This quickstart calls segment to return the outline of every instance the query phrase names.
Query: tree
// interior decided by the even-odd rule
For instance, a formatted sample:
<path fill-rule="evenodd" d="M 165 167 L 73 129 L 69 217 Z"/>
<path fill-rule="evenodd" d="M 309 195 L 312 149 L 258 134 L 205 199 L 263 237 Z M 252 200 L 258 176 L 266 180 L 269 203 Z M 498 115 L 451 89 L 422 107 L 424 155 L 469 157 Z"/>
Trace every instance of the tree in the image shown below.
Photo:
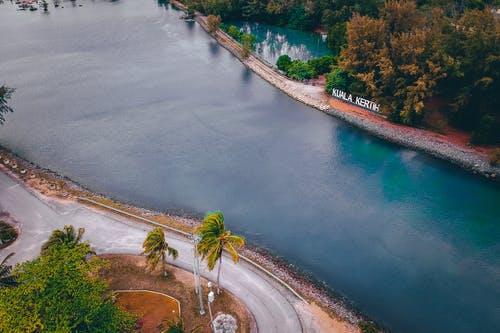
<path fill-rule="evenodd" d="M 288 66 L 287 71 L 287 76 L 293 79 L 302 81 L 305 80 L 309 79 L 316 76 L 316 74 L 312 68 L 306 63 L 305 63 L 299 59 L 298 59 L 296 60 L 295 60 Z"/>
<path fill-rule="evenodd" d="M 0 249 L 5 247 L 12 243 L 17 237 L 17 232 L 15 228 L 1 220 L 0 221 Z"/>
<path fill-rule="evenodd" d="M 237 247 L 244 246 L 245 242 L 243 237 L 236 235 L 232 235 L 230 231 L 226 229 L 222 212 L 218 211 L 213 213 L 208 213 L 205 217 L 203 223 L 195 229 L 195 233 L 200 234 L 201 238 L 200 242 L 198 243 L 197 250 L 201 256 L 202 260 L 206 260 L 208 269 L 213 270 L 218 260 L 219 262 L 217 278 L 217 292 L 220 293 L 220 285 L 219 281 L 222 262 L 222 255 L 224 248 L 228 251 L 232 257 L 234 263 L 239 262 L 239 255 L 237 251 Z"/>
<path fill-rule="evenodd" d="M 13 109 L 8 105 L 8 101 L 11 97 L 12 93 L 16 90 L 3 85 L 1 86 L 0 87 L 0 124 L 4 124 L 5 120 L 4 114 L 11 112 L 13 112 Z"/>
<path fill-rule="evenodd" d="M 2 288 L 15 286 L 17 284 L 16 281 L 15 277 L 11 274 L 12 272 L 12 266 L 8 265 L 6 263 L 8 259 L 14 255 L 14 253 L 9 253 L 0 263 L 0 289 Z"/>
<path fill-rule="evenodd" d="M 389 0 L 381 10 L 379 20 L 355 14 L 347 25 L 348 47 L 343 49 L 341 55 L 341 67 L 350 72 L 360 81 L 365 88 L 364 94 L 372 98 L 381 105 L 381 109 L 391 120 L 409 125 L 415 125 L 423 116 L 425 110 L 424 102 L 435 93 L 438 80 L 446 77 L 445 69 L 448 59 L 438 47 L 437 35 L 433 33 L 433 20 L 427 20 L 418 12 L 415 2 L 405 0 L 399 1 Z"/>
<path fill-rule="evenodd" d="M 331 49 L 334 55 L 339 55 L 342 47 L 345 47 L 347 43 L 346 32 L 346 22 L 338 22 L 333 25 L 328 31 L 327 38 L 326 42 L 329 49 Z"/>
<path fill-rule="evenodd" d="M 288 67 L 289 67 L 292 62 L 291 58 L 288 55 L 284 54 L 286 55 L 281 55 L 278 59 L 276 63 L 277 68 L 282 71 L 286 72 Z"/>
<path fill-rule="evenodd" d="M 458 126 L 473 131 L 472 141 L 479 143 L 500 144 L 500 138 L 500 100 L 497 93 L 500 89 L 500 22 L 493 16 L 489 10 L 466 10 L 461 17 L 452 20 L 447 26 L 444 44 L 444 52 L 448 53 L 456 61 L 457 69 L 439 86 L 444 94 L 454 99 L 452 118 L 453 123 Z"/>
<path fill-rule="evenodd" d="M 241 41 L 243 49 L 242 56 L 245 58 L 249 56 L 250 52 L 254 50 L 254 44 L 256 40 L 256 36 L 252 34 L 244 34 L 242 37 L 242 41 Z"/>
<path fill-rule="evenodd" d="M 332 70 L 332 66 L 336 63 L 336 58 L 331 55 L 325 55 L 320 57 L 311 59 L 307 61 L 307 65 L 313 70 L 316 76 L 319 75 L 329 72 Z"/>
<path fill-rule="evenodd" d="M 221 24 L 221 18 L 218 14 L 217 16 L 213 15 L 208 15 L 207 20 L 208 31 L 211 33 L 215 33 L 219 28 Z"/>
<path fill-rule="evenodd" d="M 238 41 L 240 41 L 243 35 L 243 34 L 236 26 L 232 25 L 228 26 L 227 25 L 225 30 L 229 36 Z"/>
<path fill-rule="evenodd" d="M 350 82 L 349 78 L 348 73 L 344 71 L 340 68 L 338 67 L 334 67 L 331 72 L 325 75 L 326 83 L 326 89 L 325 89 L 330 95 L 332 92 L 333 88 L 345 91 L 349 91 L 349 82 Z"/>
<path fill-rule="evenodd" d="M 55 245 L 59 245 L 64 244 L 69 247 L 73 247 L 79 244 L 83 236 L 85 229 L 80 227 L 76 233 L 73 225 L 68 226 L 64 226 L 63 230 L 54 230 L 51 235 L 49 239 L 42 245 L 41 250 L 41 254 L 46 253 L 49 249 Z"/>
<path fill-rule="evenodd" d="M 166 264 L 167 256 L 171 256 L 175 260 L 178 256 L 178 251 L 175 249 L 169 246 L 165 239 L 165 236 L 162 228 L 158 227 L 149 232 L 143 244 L 144 251 L 141 253 L 146 255 L 147 262 L 151 270 L 155 269 L 160 261 L 162 265 L 164 273 L 164 276 L 167 276 Z"/>
<path fill-rule="evenodd" d="M 91 251 L 89 243 L 82 243 L 72 246 L 62 242 L 51 247 L 49 251 L 34 260 L 23 263 L 16 267 L 13 273 L 17 280 L 17 285 L 13 287 L 0 289 L 0 332 L 129 332 L 136 326 L 136 320 L 126 313 L 117 308 L 112 299 L 112 292 L 105 283 L 98 278 L 98 272 L 104 265 L 103 261 L 95 257 L 87 260 L 87 253 Z"/>
<path fill-rule="evenodd" d="M 230 14 L 232 10 L 231 0 L 207 0 L 202 2 L 204 9 L 205 13 L 214 15 L 219 16 L 225 20 Z"/>

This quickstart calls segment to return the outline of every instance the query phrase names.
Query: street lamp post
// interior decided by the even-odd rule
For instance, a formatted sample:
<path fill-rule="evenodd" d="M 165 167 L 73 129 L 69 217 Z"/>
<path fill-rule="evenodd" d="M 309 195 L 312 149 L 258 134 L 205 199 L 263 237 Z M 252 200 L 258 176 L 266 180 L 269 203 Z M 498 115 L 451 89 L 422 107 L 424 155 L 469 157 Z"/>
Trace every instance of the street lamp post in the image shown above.
<path fill-rule="evenodd" d="M 210 325 L 212 332 L 214 332 L 213 319 L 211 307 L 211 303 L 213 303 L 214 299 L 214 292 L 212 291 L 211 290 L 208 294 L 208 304 L 210 316 Z"/>
<path fill-rule="evenodd" d="M 200 272 L 200 266 L 199 257 L 197 249 L 199 241 L 201 240 L 201 236 L 197 234 L 194 234 L 193 237 L 194 248 L 193 267 L 194 277 L 195 287 L 195 291 L 198 295 L 199 296 L 200 308 L 200 315 L 206 314 L 205 313 L 204 307 L 203 305 L 202 290 Z"/>

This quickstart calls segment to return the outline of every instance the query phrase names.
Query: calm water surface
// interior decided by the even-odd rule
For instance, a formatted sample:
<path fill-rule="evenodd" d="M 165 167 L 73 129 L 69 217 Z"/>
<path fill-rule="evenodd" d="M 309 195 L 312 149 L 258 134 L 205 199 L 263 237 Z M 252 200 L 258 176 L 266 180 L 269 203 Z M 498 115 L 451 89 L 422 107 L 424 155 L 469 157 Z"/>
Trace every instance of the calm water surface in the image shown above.
<path fill-rule="evenodd" d="M 129 202 L 157 209 L 180 209 L 196 215 L 219 208 L 225 213 L 230 228 L 245 235 L 250 241 L 285 257 L 350 299 L 357 307 L 396 332 L 500 332 L 500 189 L 488 183 L 419 153 L 386 144 L 321 113 L 292 100 L 250 72 L 197 26 L 179 20 L 180 13 L 149 0 L 105 1 L 95 0 L 77 8 L 64 1 L 64 9 L 51 8 L 50 12 L 17 12 L 9 2 L 0 6 L 0 81 L 17 88 L 12 104 L 16 110 L 0 130 L 0 142 L 29 159 L 77 180 L 90 188 Z"/>
<path fill-rule="evenodd" d="M 320 34 L 273 26 L 261 23 L 251 22 L 230 22 L 245 32 L 254 34 L 257 38 L 255 51 L 265 60 L 274 65 L 280 55 L 289 55 L 293 60 L 298 59 L 305 61 L 315 57 L 319 57 L 324 55 L 331 54 L 323 38 Z"/>

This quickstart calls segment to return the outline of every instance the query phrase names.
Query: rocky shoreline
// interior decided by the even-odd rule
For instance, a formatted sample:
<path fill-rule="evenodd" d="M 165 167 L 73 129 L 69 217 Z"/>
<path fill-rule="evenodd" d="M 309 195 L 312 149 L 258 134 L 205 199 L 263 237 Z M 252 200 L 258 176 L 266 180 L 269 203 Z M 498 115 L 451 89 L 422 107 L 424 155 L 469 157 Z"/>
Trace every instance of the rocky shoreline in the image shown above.
<path fill-rule="evenodd" d="M 341 119 L 352 125 L 367 131 L 377 137 L 387 141 L 413 149 L 424 152 L 433 156 L 447 161 L 473 173 L 482 175 L 486 178 L 496 181 L 500 181 L 500 167 L 491 166 L 488 159 L 477 154 L 472 153 L 461 148 L 454 144 L 436 140 L 431 140 L 424 136 L 414 135 L 411 133 L 396 129 L 392 129 L 388 130 L 387 127 L 379 123 L 369 121 L 352 115 L 333 108 L 328 108 L 325 112 Z"/>
<path fill-rule="evenodd" d="M 474 174 L 481 175 L 493 181 L 500 182 L 500 166 L 491 165 L 487 157 L 470 147 L 464 147 L 442 139 L 435 139 L 429 131 L 390 123 L 381 117 L 375 118 L 367 111 L 365 116 L 342 109 L 330 106 L 330 98 L 323 90 L 323 86 L 307 84 L 291 80 L 286 77 L 276 69 L 253 53 L 245 58 L 241 56 L 243 50 L 242 46 L 219 28 L 215 33 L 211 34 L 221 46 L 225 48 L 235 56 L 246 66 L 262 78 L 294 99 L 306 105 L 338 118 L 379 138 L 408 148 L 420 151 L 449 162 Z M 199 13 L 194 19 L 209 33 L 206 17 Z M 170 1 L 182 10 L 186 9 L 184 5 L 176 1 Z"/>

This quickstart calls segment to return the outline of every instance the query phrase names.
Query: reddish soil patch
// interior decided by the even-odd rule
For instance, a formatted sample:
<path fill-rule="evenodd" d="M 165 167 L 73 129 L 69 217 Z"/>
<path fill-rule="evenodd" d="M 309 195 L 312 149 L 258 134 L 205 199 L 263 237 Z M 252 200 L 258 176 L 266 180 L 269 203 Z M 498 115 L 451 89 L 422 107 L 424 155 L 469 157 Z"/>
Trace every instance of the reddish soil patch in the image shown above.
<path fill-rule="evenodd" d="M 157 332 L 157 328 L 163 320 L 167 320 L 171 321 L 176 319 L 180 312 L 179 303 L 173 298 L 153 292 L 141 291 L 129 291 L 125 292 L 119 292 L 117 298 L 119 305 L 127 311 L 137 316 L 142 324 L 141 332 L 148 333 Z"/>
<path fill-rule="evenodd" d="M 104 255 L 100 257 L 109 263 L 109 267 L 101 272 L 101 276 L 108 281 L 110 287 L 114 290 L 148 290 L 155 291 L 169 295 L 180 301 L 181 309 L 181 315 L 185 323 L 186 333 L 196 327 L 202 327 L 201 332 L 210 332 L 209 325 L 210 319 L 208 313 L 208 308 L 206 314 L 202 316 L 199 313 L 199 302 L 193 286 L 194 277 L 191 273 L 169 265 L 167 267 L 170 276 L 163 279 L 161 269 L 151 272 L 146 267 L 145 257 L 130 255 Z M 230 314 L 237 319 L 238 325 L 238 333 L 250 332 L 250 325 L 255 325 L 253 318 L 245 306 L 234 295 L 224 290 L 215 300 L 212 307 L 214 315 L 221 312 Z M 207 282 L 203 280 L 205 298 L 208 293 Z M 153 330 L 147 332 L 159 332 L 159 330 Z"/>
<path fill-rule="evenodd" d="M 335 98 L 328 96 L 328 100 L 331 107 L 367 120 L 372 122 L 381 124 L 386 127 L 396 130 L 408 132 L 413 135 L 434 140 L 435 141 L 452 143 L 460 147 L 465 151 L 477 154 L 483 157 L 487 158 L 490 153 L 494 150 L 494 147 L 486 146 L 469 146 L 470 133 L 465 132 L 451 127 L 444 122 L 439 130 L 442 133 L 438 133 L 427 129 L 420 129 L 393 123 L 382 117 L 349 103 L 341 101 Z"/>

